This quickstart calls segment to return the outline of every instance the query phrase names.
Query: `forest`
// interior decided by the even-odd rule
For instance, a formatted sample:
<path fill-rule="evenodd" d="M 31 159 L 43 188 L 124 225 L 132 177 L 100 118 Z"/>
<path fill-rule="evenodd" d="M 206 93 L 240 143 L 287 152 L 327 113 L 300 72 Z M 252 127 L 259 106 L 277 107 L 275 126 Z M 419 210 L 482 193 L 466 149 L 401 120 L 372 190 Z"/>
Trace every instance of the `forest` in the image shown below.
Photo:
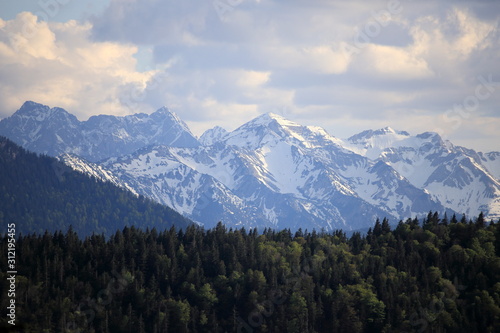
<path fill-rule="evenodd" d="M 17 224 L 17 232 L 23 234 L 36 233 L 43 234 L 46 230 L 53 232 L 61 230 L 66 232 L 70 225 L 79 236 L 89 236 L 94 233 L 110 236 L 117 230 L 134 225 L 146 228 L 168 228 L 173 225 L 183 228 L 193 223 L 172 209 L 141 196 L 137 196 L 108 182 L 104 182 L 76 171 L 54 158 L 29 152 L 7 139 L 0 136 L 0 225 L 4 226 L 15 221 L 22 222 Z"/>
<path fill-rule="evenodd" d="M 473 219 L 449 217 L 430 212 L 425 218 L 402 221 L 392 227 L 387 220 L 379 221 L 365 234 L 355 233 L 348 238 L 344 232 L 289 231 L 230 229 L 221 224 L 209 230 L 193 225 L 183 229 L 143 230 L 126 226 L 109 237 L 97 233 L 81 239 L 74 230 L 20 236 L 16 241 L 18 326 L 25 332 L 276 332 L 500 332 L 500 222 L 485 221 L 482 214 Z M 0 275 L 2 297 L 1 306 L 5 310 L 8 300 L 4 296 L 8 287 L 7 275 L 3 269 Z M 0 240 L 1 253 L 7 253 L 8 238 L 5 234 Z M 6 267 L 6 256 L 0 256 L 1 267 Z M 0 325 L 7 326 L 4 314 L 0 320 Z"/>

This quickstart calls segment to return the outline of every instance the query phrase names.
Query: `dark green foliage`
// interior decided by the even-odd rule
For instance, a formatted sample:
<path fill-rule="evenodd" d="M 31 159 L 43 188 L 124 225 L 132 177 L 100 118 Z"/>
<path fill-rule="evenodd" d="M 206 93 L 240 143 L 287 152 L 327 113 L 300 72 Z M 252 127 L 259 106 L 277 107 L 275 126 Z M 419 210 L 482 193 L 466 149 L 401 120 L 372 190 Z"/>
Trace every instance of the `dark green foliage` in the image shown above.
<path fill-rule="evenodd" d="M 70 226 L 81 236 L 103 233 L 108 236 L 125 226 L 137 226 L 143 228 L 152 228 L 165 229 L 175 225 L 182 228 L 187 226 L 190 222 L 171 209 L 143 197 L 138 197 L 109 183 L 96 180 L 73 170 L 53 158 L 28 152 L 5 138 L 0 137 L 0 225 L 16 222 L 18 234 L 41 233 L 47 231 L 67 230 Z"/>
<path fill-rule="evenodd" d="M 82 240 L 74 232 L 21 236 L 17 242 L 17 287 L 18 323 L 27 326 L 26 332 L 49 332 L 162 332 L 491 332 L 500 332 L 500 223 L 488 224 L 479 218 L 463 223 L 453 218 L 445 224 L 436 213 L 420 222 L 416 218 L 401 223 L 393 230 L 383 221 L 365 236 L 355 232 L 349 239 L 342 231 L 331 233 L 277 231 L 267 230 L 261 234 L 253 231 L 227 229 L 221 224 L 209 231 L 192 225 L 184 230 L 144 231 L 130 226 L 118 231 L 107 240 L 103 236 L 93 235 Z M 7 285 L 5 272 L 0 274 L 1 291 L 4 296 Z M 0 253 L 7 253 L 7 237 L 0 240 Z M 6 256 L 0 256 L 1 267 L 6 267 Z M 3 296 L 0 307 L 5 309 L 7 300 Z"/>

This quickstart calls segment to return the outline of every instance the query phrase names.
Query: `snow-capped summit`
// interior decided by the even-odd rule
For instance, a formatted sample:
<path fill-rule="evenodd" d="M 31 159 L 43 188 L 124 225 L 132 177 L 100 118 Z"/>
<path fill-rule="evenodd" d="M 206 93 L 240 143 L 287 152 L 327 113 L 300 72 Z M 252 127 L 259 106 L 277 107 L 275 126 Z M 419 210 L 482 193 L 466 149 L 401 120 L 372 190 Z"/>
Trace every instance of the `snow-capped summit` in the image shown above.
<path fill-rule="evenodd" d="M 203 133 L 199 139 L 200 143 L 204 146 L 209 146 L 213 144 L 222 140 L 228 133 L 228 131 L 223 128 L 219 126 L 216 126 L 210 129 L 209 129 Z"/>
<path fill-rule="evenodd" d="M 20 117 L 24 119 L 34 118 L 37 122 L 43 122 L 49 120 L 53 121 L 53 120 L 58 118 L 63 119 L 68 118 L 72 121 L 77 121 L 76 117 L 70 114 L 63 109 L 57 107 L 51 108 L 47 106 L 30 101 L 26 101 L 16 113 Z"/>
<path fill-rule="evenodd" d="M 30 101 L 26 101 L 18 111 L 11 116 L 0 121 L 0 135 L 4 135 L 13 141 L 27 149 L 40 153 L 56 156 L 67 151 L 67 145 L 76 145 L 83 139 L 77 129 L 79 125 L 78 119 L 73 115 L 60 108 L 50 108 L 47 106 Z"/>
<path fill-rule="evenodd" d="M 164 106 L 151 114 L 150 118 L 156 121 L 167 121 L 170 123 L 180 127 L 183 131 L 192 135 L 192 134 L 189 128 L 185 122 L 173 111 Z"/>
<path fill-rule="evenodd" d="M 268 126 L 272 123 L 275 122 L 283 126 L 301 126 L 287 119 L 280 115 L 270 112 L 258 116 L 245 124 L 246 125 L 263 125 Z"/>
<path fill-rule="evenodd" d="M 404 140 L 410 137 L 409 133 L 405 131 L 399 131 L 395 130 L 390 127 L 386 127 L 378 130 L 367 130 L 352 136 L 345 141 L 343 145 L 356 152 L 372 159 L 379 155 L 382 150 L 392 146 L 397 142 Z"/>
<path fill-rule="evenodd" d="M 354 135 L 349 138 L 349 141 L 354 142 L 364 141 L 373 137 L 388 135 L 410 136 L 409 132 L 395 130 L 392 128 L 390 126 L 375 130 L 366 130 Z"/>
<path fill-rule="evenodd" d="M 266 113 L 246 123 L 225 136 L 225 143 L 249 149 L 257 149 L 267 145 L 273 145 L 283 140 L 289 144 L 299 147 L 310 148 L 326 145 L 324 144 L 339 144 L 341 141 L 330 135 L 322 127 L 312 126 L 304 126 L 273 113 Z"/>
<path fill-rule="evenodd" d="M 289 134 L 293 131 L 293 129 L 301 126 L 293 122 L 289 121 L 278 115 L 271 113 L 265 113 L 244 124 L 226 136 L 225 140 L 229 143 L 238 146 L 244 146 L 250 149 L 255 149 L 264 144 L 270 140 L 276 140 L 280 138 L 289 138 Z"/>

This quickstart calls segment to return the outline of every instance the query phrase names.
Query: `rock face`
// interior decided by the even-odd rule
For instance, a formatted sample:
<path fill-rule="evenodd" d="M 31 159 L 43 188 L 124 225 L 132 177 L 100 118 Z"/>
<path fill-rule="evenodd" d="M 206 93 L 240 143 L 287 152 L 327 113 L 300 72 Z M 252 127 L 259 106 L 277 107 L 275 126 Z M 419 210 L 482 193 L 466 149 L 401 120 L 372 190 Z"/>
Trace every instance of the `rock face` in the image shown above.
<path fill-rule="evenodd" d="M 274 114 L 263 114 L 229 133 L 219 127 L 206 131 L 198 141 L 175 114 L 163 108 L 150 115 L 140 114 L 123 117 L 95 116 L 82 123 L 64 110 L 28 102 L 11 117 L 0 121 L 0 133 L 29 149 L 55 156 L 66 153 L 64 160 L 74 168 L 111 181 L 169 206 L 191 219 L 210 227 L 221 221 L 230 226 L 328 230 L 339 228 L 350 230 L 369 228 L 377 218 L 387 217 L 393 222 L 433 211 L 476 215 L 482 210 L 488 218 L 500 218 L 500 185 L 499 180 L 500 152 L 478 153 L 443 140 L 435 133 L 426 132 L 415 136 L 388 128 L 364 131 L 345 140 L 333 137 L 320 127 L 302 126 Z"/>

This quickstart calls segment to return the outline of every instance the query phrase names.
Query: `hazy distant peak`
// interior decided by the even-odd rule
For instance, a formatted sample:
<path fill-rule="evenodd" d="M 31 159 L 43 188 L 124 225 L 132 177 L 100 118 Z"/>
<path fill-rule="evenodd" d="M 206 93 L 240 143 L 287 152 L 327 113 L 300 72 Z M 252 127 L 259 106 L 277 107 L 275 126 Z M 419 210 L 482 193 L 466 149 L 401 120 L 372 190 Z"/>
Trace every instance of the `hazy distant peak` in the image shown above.
<path fill-rule="evenodd" d="M 409 137 L 410 135 L 408 132 L 395 130 L 393 128 L 389 127 L 385 127 L 377 130 L 366 130 L 354 135 L 347 139 L 352 142 L 357 142 L 379 136 L 385 136 L 389 135 L 398 136 Z"/>
<path fill-rule="evenodd" d="M 204 146 L 208 146 L 220 141 L 227 135 L 228 131 L 223 128 L 219 126 L 216 126 L 212 128 L 207 130 L 201 135 L 199 139 L 200 143 Z"/>

